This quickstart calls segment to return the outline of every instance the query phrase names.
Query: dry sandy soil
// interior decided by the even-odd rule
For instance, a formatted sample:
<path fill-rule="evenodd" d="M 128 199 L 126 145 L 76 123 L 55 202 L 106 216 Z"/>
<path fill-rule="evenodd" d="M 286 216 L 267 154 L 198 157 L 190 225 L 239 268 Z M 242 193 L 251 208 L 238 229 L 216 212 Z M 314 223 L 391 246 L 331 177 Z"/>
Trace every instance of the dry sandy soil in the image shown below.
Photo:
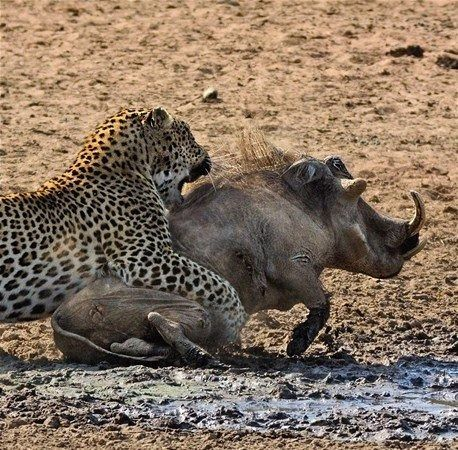
<path fill-rule="evenodd" d="M 385 213 L 405 218 L 412 213 L 407 191 L 414 188 L 423 194 L 429 215 L 427 248 L 394 279 L 382 281 L 337 271 L 325 273 L 324 283 L 333 296 L 333 310 L 328 329 L 308 351 L 308 355 L 332 358 L 337 350 L 350 355 L 360 364 L 390 364 L 407 355 L 428 356 L 434 360 L 457 361 L 457 186 L 458 176 L 456 103 L 457 65 L 456 2 L 434 1 L 234 1 L 110 1 L 88 2 L 4 0 L 1 4 L 0 155 L 0 194 L 37 188 L 44 180 L 62 172 L 70 164 L 85 135 L 100 121 L 124 106 L 152 106 L 161 104 L 188 120 L 197 137 L 214 155 L 241 127 L 260 127 L 272 141 L 283 148 L 320 157 L 340 153 L 354 175 L 365 177 L 370 182 L 365 198 Z M 37 421 L 16 420 L 0 415 L 1 446 L 5 448 L 75 447 L 196 448 L 290 448 L 376 447 L 376 443 L 346 443 L 295 433 L 244 434 L 233 431 L 195 432 L 150 430 L 138 425 L 61 427 L 56 430 Z M 21 371 L 46 369 L 47 364 L 61 364 L 61 357 L 53 345 L 49 321 L 0 327 L 0 362 L 2 374 L 17 368 L 17 357 L 26 362 Z M 253 319 L 244 333 L 243 354 L 282 357 L 292 326 L 303 318 L 305 311 L 296 308 L 288 313 L 269 312 Z M 417 44 L 424 49 L 423 57 L 391 55 L 390 50 Z M 202 103 L 201 93 L 211 85 L 219 90 L 220 102 Z M 417 446 L 441 446 L 432 438 Z M 448 68 L 436 63 L 443 55 L 448 57 Z M 394 442 L 394 446 L 412 445 Z"/>

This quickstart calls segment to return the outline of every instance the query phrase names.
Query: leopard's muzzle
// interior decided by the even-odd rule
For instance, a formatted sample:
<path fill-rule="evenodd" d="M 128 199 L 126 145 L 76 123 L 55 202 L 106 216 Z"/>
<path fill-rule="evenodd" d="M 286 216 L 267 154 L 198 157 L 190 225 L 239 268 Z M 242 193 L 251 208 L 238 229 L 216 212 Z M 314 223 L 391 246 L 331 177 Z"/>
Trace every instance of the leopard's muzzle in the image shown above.
<path fill-rule="evenodd" d="M 192 182 L 198 179 L 199 177 L 207 175 L 210 173 L 212 167 L 212 163 L 210 157 L 206 156 L 202 162 L 191 169 L 187 182 Z"/>

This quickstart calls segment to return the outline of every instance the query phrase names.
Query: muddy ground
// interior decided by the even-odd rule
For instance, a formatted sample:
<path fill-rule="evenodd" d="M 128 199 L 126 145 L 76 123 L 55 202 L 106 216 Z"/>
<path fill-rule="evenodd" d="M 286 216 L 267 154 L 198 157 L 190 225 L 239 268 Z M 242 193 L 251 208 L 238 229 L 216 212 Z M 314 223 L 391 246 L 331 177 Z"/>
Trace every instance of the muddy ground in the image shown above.
<path fill-rule="evenodd" d="M 329 326 L 301 360 L 288 360 L 284 350 L 290 331 L 307 313 L 300 306 L 285 314 L 273 311 L 255 316 L 244 332 L 242 348 L 221 357 L 234 368 L 224 371 L 172 368 L 155 370 L 139 367 L 124 369 L 91 368 L 65 364 L 53 344 L 49 321 L 0 327 L 0 425 L 2 448 L 104 447 L 121 448 L 281 448 L 451 447 L 457 440 L 457 214 L 457 63 L 456 2 L 444 1 L 233 1 L 108 1 L 96 2 L 8 1 L 1 2 L 0 155 L 0 193 L 28 190 L 61 171 L 71 162 L 85 135 L 100 121 L 123 106 L 163 105 L 187 119 L 198 137 L 214 155 L 243 127 L 258 127 L 280 147 L 319 156 L 339 153 L 355 175 L 365 177 L 370 184 L 364 197 L 382 211 L 405 218 L 411 211 L 407 190 L 416 188 L 426 199 L 428 246 L 395 279 L 381 281 L 337 271 L 324 273 L 324 284 L 333 295 Z M 219 90 L 219 102 L 203 103 L 200 94 L 211 85 Z M 401 51 L 409 45 L 420 45 L 420 50 Z"/>

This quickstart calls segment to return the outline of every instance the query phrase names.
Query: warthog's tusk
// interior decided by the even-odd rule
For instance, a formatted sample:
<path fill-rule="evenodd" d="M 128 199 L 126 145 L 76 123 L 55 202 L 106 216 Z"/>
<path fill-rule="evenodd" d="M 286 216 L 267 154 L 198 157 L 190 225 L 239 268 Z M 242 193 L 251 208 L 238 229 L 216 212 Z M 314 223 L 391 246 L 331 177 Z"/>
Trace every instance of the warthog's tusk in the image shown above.
<path fill-rule="evenodd" d="M 358 178 L 354 179 L 342 179 L 341 182 L 342 186 L 344 189 L 347 197 L 356 199 L 364 192 L 367 186 L 367 182 L 364 179 Z"/>
<path fill-rule="evenodd" d="M 409 191 L 412 197 L 415 205 L 415 215 L 408 224 L 408 237 L 418 233 L 423 226 L 426 218 L 426 215 L 424 203 L 420 195 L 415 191 Z"/>
<path fill-rule="evenodd" d="M 421 239 L 417 246 L 407 252 L 402 255 L 404 259 L 404 260 L 408 260 L 421 251 L 425 246 L 428 240 L 426 237 L 422 239 Z"/>

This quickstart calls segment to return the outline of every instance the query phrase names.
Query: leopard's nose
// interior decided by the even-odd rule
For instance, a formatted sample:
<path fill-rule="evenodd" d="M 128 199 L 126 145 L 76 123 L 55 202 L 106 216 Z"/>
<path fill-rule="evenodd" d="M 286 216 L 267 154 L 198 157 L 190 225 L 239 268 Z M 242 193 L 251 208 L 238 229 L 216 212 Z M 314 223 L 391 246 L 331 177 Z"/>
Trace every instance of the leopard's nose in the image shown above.
<path fill-rule="evenodd" d="M 208 155 L 201 163 L 193 167 L 190 172 L 189 176 L 189 180 L 190 182 L 194 181 L 200 177 L 201 176 L 208 175 L 210 172 L 212 167 L 212 163 L 210 158 Z"/>
<path fill-rule="evenodd" d="M 206 156 L 206 157 L 202 163 L 201 164 L 201 169 L 204 175 L 208 175 L 210 172 L 212 168 L 212 162 L 209 156 Z"/>

